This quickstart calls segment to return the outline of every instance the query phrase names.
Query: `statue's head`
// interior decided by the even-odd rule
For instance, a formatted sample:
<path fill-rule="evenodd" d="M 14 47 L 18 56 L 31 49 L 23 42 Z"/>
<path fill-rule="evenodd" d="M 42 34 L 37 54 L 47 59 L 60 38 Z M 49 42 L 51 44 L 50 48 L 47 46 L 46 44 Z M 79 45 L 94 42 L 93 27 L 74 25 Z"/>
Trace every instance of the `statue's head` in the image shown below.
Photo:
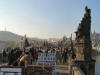
<path fill-rule="evenodd" d="M 91 9 L 90 9 L 86 6 L 85 8 L 85 12 L 89 14 L 91 13 Z"/>

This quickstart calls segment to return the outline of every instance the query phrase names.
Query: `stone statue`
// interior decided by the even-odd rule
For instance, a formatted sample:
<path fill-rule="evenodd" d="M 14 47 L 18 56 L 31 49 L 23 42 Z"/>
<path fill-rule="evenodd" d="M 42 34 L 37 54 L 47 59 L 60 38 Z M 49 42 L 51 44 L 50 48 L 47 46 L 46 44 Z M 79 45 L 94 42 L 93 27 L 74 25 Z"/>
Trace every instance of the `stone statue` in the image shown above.
<path fill-rule="evenodd" d="M 87 5 L 85 8 L 85 13 L 83 18 L 82 19 L 81 23 L 80 23 L 78 28 L 76 32 L 76 40 L 80 39 L 81 38 L 86 39 L 90 39 L 90 33 L 91 29 L 90 31 L 91 25 L 91 11 L 92 10 L 88 9 Z"/>
<path fill-rule="evenodd" d="M 84 74 L 80 74 L 82 75 L 95 75 L 95 60 L 92 59 L 92 54 L 91 56 L 92 52 L 92 45 L 90 36 L 91 26 L 91 11 L 86 5 L 85 9 L 85 13 L 83 18 L 82 19 L 81 23 L 80 23 L 76 32 L 75 47 L 76 52 L 74 53 L 76 53 L 76 57 L 74 61 L 74 66 L 80 69 L 79 72 Z M 77 72 L 75 74 L 75 70 L 73 70 L 73 75 L 78 75 Z M 74 69 L 73 65 L 72 68 Z"/>

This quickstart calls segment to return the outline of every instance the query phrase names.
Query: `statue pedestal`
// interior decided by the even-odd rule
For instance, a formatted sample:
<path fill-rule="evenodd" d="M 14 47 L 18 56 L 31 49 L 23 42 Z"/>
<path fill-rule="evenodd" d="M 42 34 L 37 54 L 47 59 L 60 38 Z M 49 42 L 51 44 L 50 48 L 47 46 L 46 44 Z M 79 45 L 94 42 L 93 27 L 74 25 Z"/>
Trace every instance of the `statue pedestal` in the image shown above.
<path fill-rule="evenodd" d="M 90 60 L 92 61 L 75 61 L 73 65 L 72 66 L 72 75 L 95 75 L 95 60 Z"/>

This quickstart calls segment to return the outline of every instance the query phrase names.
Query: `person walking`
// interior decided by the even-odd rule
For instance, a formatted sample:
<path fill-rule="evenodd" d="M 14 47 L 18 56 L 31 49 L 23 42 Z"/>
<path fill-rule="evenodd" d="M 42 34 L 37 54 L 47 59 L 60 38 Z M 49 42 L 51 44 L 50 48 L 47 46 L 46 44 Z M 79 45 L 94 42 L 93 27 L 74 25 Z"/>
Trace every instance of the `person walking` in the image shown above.
<path fill-rule="evenodd" d="M 6 57 L 7 55 L 5 49 L 3 49 L 2 57 L 4 58 L 2 58 L 3 62 L 6 62 Z"/>

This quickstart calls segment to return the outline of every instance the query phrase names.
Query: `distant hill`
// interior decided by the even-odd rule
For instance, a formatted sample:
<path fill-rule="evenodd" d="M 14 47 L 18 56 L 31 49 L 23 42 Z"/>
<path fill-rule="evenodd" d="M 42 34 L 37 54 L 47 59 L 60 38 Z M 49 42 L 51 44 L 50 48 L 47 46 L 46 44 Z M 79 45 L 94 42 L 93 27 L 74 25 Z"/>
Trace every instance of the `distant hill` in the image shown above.
<path fill-rule="evenodd" d="M 3 41 L 0 41 L 0 54 L 2 51 L 2 49 L 11 48 L 9 47 L 14 47 L 15 46 L 15 42 L 10 42 L 12 41 L 9 42 L 5 41 L 7 42 Z"/>
<path fill-rule="evenodd" d="M 13 42 L 17 42 L 21 41 L 21 39 L 23 36 L 17 34 L 7 31 L 0 31 L 0 41 L 7 41 L 7 42 L 9 41 Z M 34 38 L 35 37 L 30 38 L 28 37 L 29 40 L 33 40 L 40 41 L 44 39 Z"/>
<path fill-rule="evenodd" d="M 0 31 L 0 41 L 12 41 L 16 42 L 21 40 L 22 36 L 18 35 L 8 31 Z"/>
<path fill-rule="evenodd" d="M 0 31 L 0 54 L 2 50 L 2 49 L 10 47 L 15 47 L 16 44 L 20 42 L 23 37 L 23 36 L 17 34 L 7 31 Z M 29 42 L 31 40 L 40 41 L 44 39 L 32 38 L 28 38 Z"/>

